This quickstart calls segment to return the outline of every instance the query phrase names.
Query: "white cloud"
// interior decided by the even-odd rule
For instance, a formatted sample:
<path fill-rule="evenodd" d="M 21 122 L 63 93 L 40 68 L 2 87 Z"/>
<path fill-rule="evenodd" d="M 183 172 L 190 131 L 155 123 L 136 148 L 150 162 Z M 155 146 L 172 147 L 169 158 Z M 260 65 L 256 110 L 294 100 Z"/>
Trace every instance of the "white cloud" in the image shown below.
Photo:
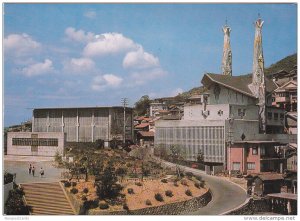
<path fill-rule="evenodd" d="M 178 96 L 176 95 L 180 94 L 184 92 L 182 88 L 176 88 L 176 89 L 172 91 L 171 96 Z"/>
<path fill-rule="evenodd" d="M 140 46 L 130 39 L 123 36 L 122 34 L 118 33 L 105 33 L 100 35 L 96 35 L 96 40 L 92 42 L 89 42 L 85 47 L 83 51 L 83 55 L 86 56 L 92 57 L 93 56 L 101 56 L 111 54 L 115 54 L 132 50 L 137 50 Z"/>
<path fill-rule="evenodd" d="M 66 72 L 77 73 L 85 73 L 93 70 L 95 66 L 95 65 L 94 61 L 88 58 L 73 58 L 68 61 L 64 63 L 64 68 Z"/>
<path fill-rule="evenodd" d="M 84 16 L 91 19 L 95 19 L 97 15 L 95 11 L 88 11 L 84 13 Z"/>
<path fill-rule="evenodd" d="M 106 88 L 110 87 L 114 88 L 119 86 L 122 83 L 123 79 L 115 75 L 111 74 L 106 74 L 102 76 L 96 76 L 93 80 L 92 85 L 92 89 L 97 91 L 101 91 L 106 89 Z"/>
<path fill-rule="evenodd" d="M 132 51 L 127 53 L 123 61 L 123 67 L 126 68 L 139 69 L 143 69 L 157 67 L 159 66 L 159 59 L 151 54 L 144 51 L 143 48 L 140 48 L 136 51 Z"/>
<path fill-rule="evenodd" d="M 134 72 L 130 74 L 130 76 L 135 84 L 136 84 L 140 85 L 159 78 L 163 77 L 167 75 L 167 72 L 160 68 L 154 68 L 154 69 L 138 71 L 139 72 Z"/>
<path fill-rule="evenodd" d="M 72 27 L 68 27 L 65 31 L 66 36 L 70 39 L 70 40 L 79 42 L 84 43 L 92 41 L 95 39 L 95 35 L 93 33 L 89 32 L 86 33 L 86 32 L 82 30 L 77 30 L 76 32 L 76 29 Z"/>
<path fill-rule="evenodd" d="M 48 59 L 44 59 L 46 60 L 42 63 L 37 63 L 30 65 L 29 66 L 22 69 L 21 72 L 25 75 L 29 77 L 34 76 L 41 75 L 47 73 L 48 73 L 54 70 L 52 63 L 52 61 Z"/>
<path fill-rule="evenodd" d="M 12 55 L 17 57 L 24 56 L 31 54 L 37 51 L 41 48 L 41 44 L 39 42 L 35 41 L 27 34 L 24 33 L 20 35 L 18 34 L 13 34 L 9 35 L 5 38 L 4 39 L 4 52 L 8 55 Z"/>

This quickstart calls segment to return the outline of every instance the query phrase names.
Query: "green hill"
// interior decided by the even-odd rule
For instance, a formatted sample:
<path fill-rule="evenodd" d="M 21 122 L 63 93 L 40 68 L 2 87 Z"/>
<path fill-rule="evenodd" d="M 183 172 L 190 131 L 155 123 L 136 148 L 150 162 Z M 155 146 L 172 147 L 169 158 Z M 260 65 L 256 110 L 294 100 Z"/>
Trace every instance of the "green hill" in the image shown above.
<path fill-rule="evenodd" d="M 281 70 L 285 70 L 285 71 L 289 72 L 294 69 L 294 66 L 297 65 L 297 53 L 294 54 L 289 56 L 288 56 L 283 59 L 279 61 L 274 64 L 271 65 L 267 68 L 265 68 L 265 74 L 267 75 L 271 73 L 275 73 Z"/>

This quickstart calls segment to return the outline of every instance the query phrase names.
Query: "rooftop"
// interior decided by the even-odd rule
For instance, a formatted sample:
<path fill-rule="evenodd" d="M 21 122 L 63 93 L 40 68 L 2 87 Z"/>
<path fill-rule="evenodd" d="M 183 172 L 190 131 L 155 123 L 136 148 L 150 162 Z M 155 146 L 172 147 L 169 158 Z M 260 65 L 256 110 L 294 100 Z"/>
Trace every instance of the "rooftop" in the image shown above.
<path fill-rule="evenodd" d="M 274 193 L 266 195 L 270 197 L 281 198 L 286 199 L 297 200 L 297 194 L 287 193 Z"/>
<path fill-rule="evenodd" d="M 208 73 L 206 74 L 205 74 L 201 81 L 203 85 L 207 87 L 213 83 L 215 83 L 219 84 L 223 86 L 239 92 L 246 95 L 251 97 L 255 97 L 252 93 L 248 86 L 252 83 L 252 75 L 231 76 L 227 75 Z M 275 83 L 267 78 L 265 78 L 266 86 L 266 92 L 270 92 L 274 91 L 277 87 Z"/>
<path fill-rule="evenodd" d="M 120 108 L 125 108 L 122 106 L 96 106 L 92 107 L 90 106 L 88 107 L 47 107 L 35 108 L 31 108 L 34 110 L 48 110 L 63 109 L 100 109 L 115 108 L 119 109 Z M 131 107 L 126 107 L 126 109 L 134 109 Z"/>

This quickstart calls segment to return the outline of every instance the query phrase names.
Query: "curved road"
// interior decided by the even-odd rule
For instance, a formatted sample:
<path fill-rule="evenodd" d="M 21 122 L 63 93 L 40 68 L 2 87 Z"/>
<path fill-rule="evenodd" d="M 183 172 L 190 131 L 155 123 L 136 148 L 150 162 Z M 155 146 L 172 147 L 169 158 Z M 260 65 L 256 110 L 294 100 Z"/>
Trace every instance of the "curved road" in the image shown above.
<path fill-rule="evenodd" d="M 188 215 L 219 215 L 235 208 L 239 206 L 244 203 L 247 198 L 246 191 L 239 186 L 219 177 L 217 177 L 205 174 L 206 172 L 183 166 L 179 166 L 186 171 L 189 171 L 196 175 L 200 175 L 206 182 L 206 184 L 210 189 L 212 193 L 212 200 L 205 207 L 201 208 L 194 212 Z M 169 162 L 163 161 L 159 159 L 162 163 L 166 165 L 172 167 L 176 165 Z"/>

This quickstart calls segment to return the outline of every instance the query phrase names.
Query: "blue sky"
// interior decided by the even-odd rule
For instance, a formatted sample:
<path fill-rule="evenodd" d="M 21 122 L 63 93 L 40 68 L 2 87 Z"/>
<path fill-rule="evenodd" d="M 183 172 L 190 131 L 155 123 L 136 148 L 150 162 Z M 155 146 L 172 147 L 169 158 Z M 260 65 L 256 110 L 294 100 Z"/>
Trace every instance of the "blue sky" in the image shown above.
<path fill-rule="evenodd" d="M 231 28 L 231 43 L 233 58 L 233 76 L 251 72 L 253 47 L 254 29 L 253 23 L 257 18 L 259 13 L 264 21 L 263 34 L 263 47 L 266 67 L 287 56 L 297 52 L 297 6 L 293 4 L 4 4 L 4 11 L 4 111 L 4 126 L 16 124 L 31 118 L 31 108 L 43 107 L 100 106 L 120 105 L 122 97 L 128 97 L 131 107 L 142 95 L 150 95 L 151 98 L 167 96 L 172 96 L 200 85 L 200 80 L 205 72 L 220 73 L 223 41 L 222 27 L 225 23 L 226 17 Z"/>

